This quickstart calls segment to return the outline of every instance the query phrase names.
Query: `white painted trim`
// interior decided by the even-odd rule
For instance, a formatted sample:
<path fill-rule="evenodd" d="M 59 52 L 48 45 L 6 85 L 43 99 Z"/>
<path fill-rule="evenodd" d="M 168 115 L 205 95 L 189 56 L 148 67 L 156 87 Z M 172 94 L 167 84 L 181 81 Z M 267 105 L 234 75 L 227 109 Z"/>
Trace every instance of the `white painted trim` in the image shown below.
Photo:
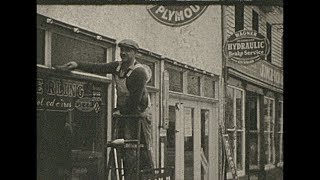
<path fill-rule="evenodd" d="M 266 164 L 264 167 L 265 170 L 270 170 L 275 168 L 275 165 L 273 164 Z"/>
<path fill-rule="evenodd" d="M 51 67 L 51 59 L 52 53 L 51 55 L 52 46 L 51 48 L 52 44 L 52 32 L 48 30 L 46 30 L 45 33 L 45 44 L 44 61 L 45 61 L 44 64 L 49 67 Z"/>

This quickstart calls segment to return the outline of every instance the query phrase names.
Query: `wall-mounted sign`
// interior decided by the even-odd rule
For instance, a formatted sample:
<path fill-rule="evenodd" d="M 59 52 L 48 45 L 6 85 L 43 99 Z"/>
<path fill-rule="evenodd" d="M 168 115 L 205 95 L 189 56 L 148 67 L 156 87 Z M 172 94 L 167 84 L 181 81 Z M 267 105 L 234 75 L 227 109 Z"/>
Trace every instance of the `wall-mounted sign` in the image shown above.
<path fill-rule="evenodd" d="M 266 38 L 261 34 L 256 31 L 252 30 L 242 30 L 236 32 L 228 38 L 224 46 L 224 54 L 228 60 L 234 61 L 234 62 L 245 65 L 254 63 L 260 60 L 261 60 L 265 59 L 270 50 L 270 45 L 268 39 Z"/>
<path fill-rule="evenodd" d="M 150 5 L 146 7 L 150 15 L 156 20 L 161 23 L 169 26 L 173 26 L 177 27 L 178 26 L 182 26 L 190 23 L 196 19 L 203 14 L 204 11 L 206 10 L 207 6 L 195 5 L 181 5 L 177 6 L 171 5 L 173 6 L 167 5 Z"/>

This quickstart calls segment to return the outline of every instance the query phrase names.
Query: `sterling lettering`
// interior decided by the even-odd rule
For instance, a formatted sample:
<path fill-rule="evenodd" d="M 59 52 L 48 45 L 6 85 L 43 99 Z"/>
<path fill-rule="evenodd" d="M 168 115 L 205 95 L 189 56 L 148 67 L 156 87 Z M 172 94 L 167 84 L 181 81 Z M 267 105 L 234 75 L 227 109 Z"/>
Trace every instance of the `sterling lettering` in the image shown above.
<path fill-rule="evenodd" d="M 150 5 L 146 7 L 148 11 L 151 16 L 163 24 L 171 26 L 181 26 L 187 24 L 191 22 L 197 18 L 204 12 L 207 7 L 207 6 L 194 5 L 184 6 L 174 6 L 154 5 Z"/>
<path fill-rule="evenodd" d="M 39 94 L 43 94 L 44 92 L 48 95 L 60 96 L 67 97 L 75 97 L 82 98 L 84 95 L 84 87 L 82 83 L 80 83 L 69 81 L 65 81 L 57 79 L 50 79 L 48 80 L 44 83 L 43 79 L 39 78 L 37 80 L 37 93 Z"/>

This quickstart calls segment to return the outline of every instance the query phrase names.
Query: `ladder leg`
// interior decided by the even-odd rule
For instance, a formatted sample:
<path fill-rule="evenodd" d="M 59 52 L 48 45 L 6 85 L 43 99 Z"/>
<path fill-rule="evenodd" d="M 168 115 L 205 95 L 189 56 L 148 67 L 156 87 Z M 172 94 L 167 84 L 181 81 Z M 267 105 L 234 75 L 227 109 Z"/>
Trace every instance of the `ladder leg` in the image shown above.
<path fill-rule="evenodd" d="M 107 173 L 106 171 L 106 177 L 109 178 L 109 172 L 112 171 L 112 166 L 110 165 L 114 162 L 112 162 L 113 160 L 112 156 L 113 158 L 113 149 L 112 147 L 109 153 L 109 157 L 106 169 Z M 112 172 L 110 175 L 112 176 Z"/>
<path fill-rule="evenodd" d="M 140 170 L 140 151 L 141 137 L 142 119 L 138 118 L 138 126 L 137 141 L 138 139 L 136 152 L 137 160 L 137 164 L 136 175 L 136 179 L 139 180 Z"/>
<path fill-rule="evenodd" d="M 113 148 L 114 154 L 115 169 L 116 176 L 117 180 L 120 180 L 119 172 L 118 161 L 116 148 Z"/>

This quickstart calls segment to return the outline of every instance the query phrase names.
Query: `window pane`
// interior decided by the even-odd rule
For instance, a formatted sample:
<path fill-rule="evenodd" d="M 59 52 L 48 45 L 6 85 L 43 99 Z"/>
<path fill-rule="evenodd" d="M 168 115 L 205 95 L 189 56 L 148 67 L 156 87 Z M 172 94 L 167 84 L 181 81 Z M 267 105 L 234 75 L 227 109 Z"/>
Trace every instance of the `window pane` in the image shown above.
<path fill-rule="evenodd" d="M 249 163 L 250 167 L 253 166 L 258 166 L 258 154 L 259 156 L 258 151 L 258 134 L 256 133 L 250 133 L 249 144 Z"/>
<path fill-rule="evenodd" d="M 249 125 L 250 130 L 256 130 L 258 129 L 257 122 L 258 121 L 257 116 L 257 102 L 256 98 L 251 98 L 249 99 L 248 100 L 248 108 L 247 106 L 249 114 L 248 116 L 250 125 L 250 127 Z"/>
<path fill-rule="evenodd" d="M 233 88 L 227 87 L 226 98 L 226 107 L 225 112 L 226 110 L 225 114 L 226 118 L 226 128 L 229 129 L 233 129 L 234 127 L 234 122 L 233 118 L 234 113 L 233 108 L 234 110 L 233 105 L 233 90 L 234 92 Z"/>
<path fill-rule="evenodd" d="M 46 117 L 41 120 L 45 121 L 40 128 L 40 136 L 42 138 L 40 150 L 41 148 L 41 154 L 40 165 L 39 169 L 40 175 L 46 178 L 63 178 L 63 175 L 58 172 L 63 171 L 67 171 L 71 172 L 72 165 L 71 151 L 72 146 L 71 141 L 72 136 L 70 136 L 71 132 L 69 130 L 66 125 L 68 121 L 68 113 L 64 111 L 46 111 Z"/>
<path fill-rule="evenodd" d="M 236 5 L 235 6 L 235 31 L 238 31 L 243 29 L 244 23 L 244 6 L 240 4 Z"/>
<path fill-rule="evenodd" d="M 187 90 L 188 94 L 199 95 L 200 95 L 200 77 L 193 73 L 189 72 L 187 78 L 187 84 L 188 82 Z"/>
<path fill-rule="evenodd" d="M 267 23 L 266 25 L 267 33 L 266 31 L 267 39 L 269 40 L 270 46 L 272 43 L 272 28 L 271 24 Z M 270 48 L 269 54 L 267 56 L 267 61 L 270 62 L 271 62 L 272 48 Z M 272 47 L 271 45 L 270 47 Z"/>
<path fill-rule="evenodd" d="M 215 84 L 212 78 L 205 76 L 204 79 L 204 84 L 202 85 L 203 89 L 203 92 L 205 97 L 209 97 L 214 98 L 215 92 Z"/>
<path fill-rule="evenodd" d="M 244 144 L 243 143 L 243 132 L 237 132 L 237 153 L 236 157 L 237 155 L 236 159 L 237 158 L 236 162 L 237 166 L 237 170 L 243 170 L 243 161 L 242 159 L 244 155 L 243 148 L 242 148 Z"/>
<path fill-rule="evenodd" d="M 264 133 L 265 136 L 264 141 L 265 153 L 266 163 L 268 164 L 270 162 L 269 155 L 270 151 L 269 153 L 270 149 L 269 151 L 270 147 L 270 138 L 269 134 L 271 133 Z"/>
<path fill-rule="evenodd" d="M 270 131 L 273 132 L 274 130 L 274 120 L 275 122 L 274 115 L 274 107 L 273 103 L 274 105 L 274 100 L 270 100 L 269 102 L 270 102 L 269 106 L 270 112 Z"/>
<path fill-rule="evenodd" d="M 253 10 L 252 13 L 252 29 L 257 31 L 258 33 L 259 31 L 259 20 L 258 15 L 259 17 L 258 13 Z"/>
<path fill-rule="evenodd" d="M 175 140 L 176 142 L 175 133 L 176 128 L 175 124 L 176 120 L 176 114 L 175 107 L 173 106 L 169 106 L 169 127 L 167 131 L 167 157 L 168 161 L 166 162 L 168 166 L 174 166 L 175 164 Z"/>
<path fill-rule="evenodd" d="M 274 133 L 270 133 L 270 163 L 274 164 L 274 151 L 275 153 L 274 148 L 275 148 L 274 145 Z"/>
<path fill-rule="evenodd" d="M 264 99 L 264 131 L 269 131 L 270 129 L 269 130 L 270 126 L 270 109 L 269 105 L 270 103 L 269 99 Z"/>
<path fill-rule="evenodd" d="M 280 161 L 283 162 L 283 134 L 280 134 Z"/>
<path fill-rule="evenodd" d="M 236 123 L 237 129 L 242 129 L 243 127 L 243 119 L 242 117 L 243 113 L 242 102 L 243 98 L 242 95 L 242 91 L 239 90 L 235 90 L 236 102 Z"/>
<path fill-rule="evenodd" d="M 207 159 L 207 161 L 209 157 L 208 156 L 209 138 L 208 140 L 209 130 L 209 110 L 203 109 L 201 109 L 201 148 L 203 149 L 205 156 Z"/>
<path fill-rule="evenodd" d="M 45 60 L 44 61 L 45 47 L 45 31 L 41 29 L 37 29 L 37 64 L 44 64 Z"/>
<path fill-rule="evenodd" d="M 178 70 L 168 69 L 169 75 L 169 90 L 178 92 L 182 92 L 183 90 L 183 79 L 182 72 L 176 71 Z"/>
<path fill-rule="evenodd" d="M 280 133 L 276 133 L 275 145 L 276 143 L 278 146 L 276 150 L 276 155 L 275 153 L 276 158 L 275 156 L 277 162 L 281 161 L 280 160 L 280 154 L 281 152 L 280 151 L 281 147 L 280 149 L 281 144 L 280 137 L 281 139 L 281 134 Z"/>
<path fill-rule="evenodd" d="M 97 63 L 101 63 L 106 62 L 106 51 L 105 49 L 101 47 L 96 45 L 90 44 L 86 42 L 56 34 L 52 34 L 52 65 L 57 65 L 66 63 L 70 61 L 91 62 Z"/>
<path fill-rule="evenodd" d="M 184 135 L 184 173 L 185 171 L 184 178 L 186 180 L 193 180 L 193 166 L 194 162 L 193 157 L 194 153 L 193 146 L 194 142 L 193 141 L 193 128 L 194 114 L 194 110 L 193 108 L 185 107 L 184 110 L 184 128 L 185 126 Z"/>
<path fill-rule="evenodd" d="M 283 103 L 281 102 L 279 102 L 278 111 L 277 110 L 278 114 L 278 119 L 277 123 L 278 123 L 277 127 L 276 132 L 282 132 L 283 128 Z"/>
<path fill-rule="evenodd" d="M 274 107 L 273 109 L 274 105 L 273 107 L 274 101 L 275 100 L 269 100 L 269 106 L 270 112 L 270 116 L 273 117 Z"/>
<path fill-rule="evenodd" d="M 233 159 L 234 160 L 235 160 L 234 151 L 235 150 L 234 141 L 235 137 L 234 139 L 234 131 L 227 131 L 227 132 L 229 139 L 229 143 L 230 147 L 231 155 Z M 229 163 L 226 164 L 228 164 L 227 167 L 227 172 L 231 172 L 231 170 L 229 166 Z"/>

